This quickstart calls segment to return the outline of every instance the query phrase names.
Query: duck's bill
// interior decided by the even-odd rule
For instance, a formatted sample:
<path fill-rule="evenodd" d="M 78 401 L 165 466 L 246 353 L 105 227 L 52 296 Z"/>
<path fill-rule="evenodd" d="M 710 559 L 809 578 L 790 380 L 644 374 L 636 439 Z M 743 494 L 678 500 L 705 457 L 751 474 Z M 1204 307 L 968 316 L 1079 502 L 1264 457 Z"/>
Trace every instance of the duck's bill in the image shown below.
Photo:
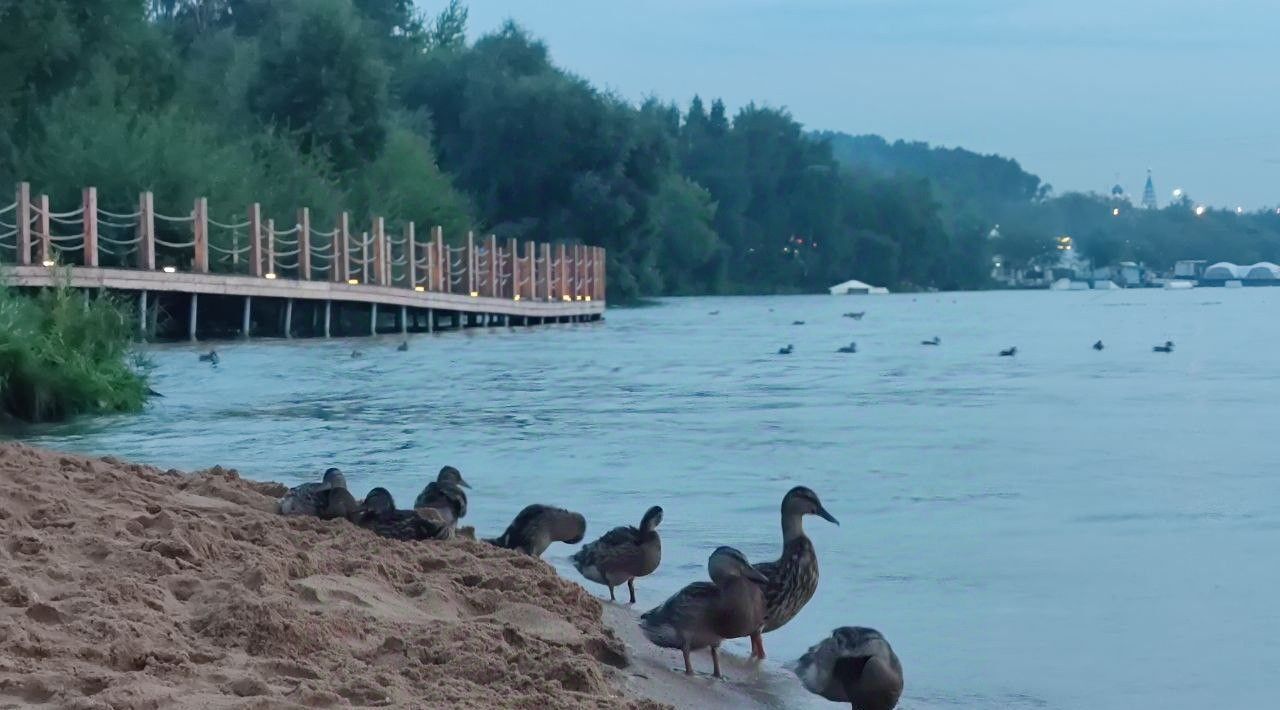
<path fill-rule="evenodd" d="M 468 483 L 464 480 L 459 479 L 459 486 L 463 488 L 470 489 L 472 488 L 469 483 Z"/>
<path fill-rule="evenodd" d="M 836 525 L 840 525 L 839 521 L 824 508 L 819 507 L 817 514 L 824 519 Z"/>
<path fill-rule="evenodd" d="M 753 581 L 763 584 L 767 584 L 769 580 L 767 576 L 752 567 L 745 568 L 744 576 Z"/>

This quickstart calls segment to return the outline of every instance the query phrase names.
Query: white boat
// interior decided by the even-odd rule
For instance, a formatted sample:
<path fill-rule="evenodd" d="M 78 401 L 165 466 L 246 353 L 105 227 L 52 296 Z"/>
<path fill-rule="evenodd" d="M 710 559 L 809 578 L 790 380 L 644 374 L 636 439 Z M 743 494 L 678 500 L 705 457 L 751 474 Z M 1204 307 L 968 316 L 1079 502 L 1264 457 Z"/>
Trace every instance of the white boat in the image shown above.
<path fill-rule="evenodd" d="M 889 290 L 883 287 L 873 286 L 857 280 L 850 280 L 828 288 L 831 295 L 877 295 L 888 294 Z"/>
<path fill-rule="evenodd" d="M 1166 282 L 1163 287 L 1164 289 L 1173 290 L 1182 290 L 1194 288 L 1196 284 L 1194 282 L 1185 280 L 1172 280 Z"/>
<path fill-rule="evenodd" d="M 1113 281 L 1104 279 L 1094 281 L 1091 289 L 1098 290 L 1120 290 L 1120 286 L 1116 285 Z"/>

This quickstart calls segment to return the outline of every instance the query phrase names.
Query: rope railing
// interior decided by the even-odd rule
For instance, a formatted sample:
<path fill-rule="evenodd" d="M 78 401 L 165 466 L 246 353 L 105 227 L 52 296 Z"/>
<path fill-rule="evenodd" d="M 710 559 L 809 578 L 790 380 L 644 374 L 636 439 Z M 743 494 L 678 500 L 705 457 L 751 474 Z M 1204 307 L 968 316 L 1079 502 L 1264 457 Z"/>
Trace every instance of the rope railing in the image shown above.
<path fill-rule="evenodd" d="M 193 209 L 175 215 L 156 211 L 151 193 L 143 193 L 133 209 L 117 198 L 108 203 L 116 209 L 100 208 L 95 188 L 83 189 L 81 204 L 61 212 L 52 207 L 48 195 L 36 195 L 22 183 L 17 199 L 0 206 L 0 258 L 7 262 L 12 254 L 19 266 L 52 265 L 65 258 L 67 266 L 101 267 L 160 271 L 156 250 L 160 249 L 164 272 L 183 271 L 226 274 L 254 277 L 333 281 L 471 295 L 477 297 L 550 301 L 603 299 L 604 250 L 593 247 L 558 245 L 553 259 L 551 245 L 466 234 L 465 242 L 447 242 L 439 228 L 418 232 L 412 223 L 376 217 L 356 228 L 348 213 L 341 212 L 328 230 L 312 226 L 310 210 L 300 209 L 288 228 L 276 228 L 257 203 L 248 207 L 248 218 L 221 210 L 223 220 L 210 217 L 207 198 L 196 198 Z"/>

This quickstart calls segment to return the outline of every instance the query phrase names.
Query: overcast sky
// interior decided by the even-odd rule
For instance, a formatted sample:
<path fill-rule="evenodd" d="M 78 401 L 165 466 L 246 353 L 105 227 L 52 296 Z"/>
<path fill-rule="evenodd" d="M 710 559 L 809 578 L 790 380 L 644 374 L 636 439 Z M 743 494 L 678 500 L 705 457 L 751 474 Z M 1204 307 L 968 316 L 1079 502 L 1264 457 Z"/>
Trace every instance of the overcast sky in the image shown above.
<path fill-rule="evenodd" d="M 1150 167 L 1162 205 L 1176 186 L 1210 205 L 1280 206 L 1280 0 L 752 0 L 470 0 L 470 31 L 479 36 L 511 17 L 547 42 L 556 63 L 634 102 L 651 94 L 685 103 L 691 96 L 722 97 L 731 109 L 750 101 L 788 108 L 806 127 L 924 141 L 1011 156 L 1059 190 L 1107 190 L 1116 180 L 1137 197 Z M 442 0 L 418 0 L 425 11 L 436 12 Z"/>

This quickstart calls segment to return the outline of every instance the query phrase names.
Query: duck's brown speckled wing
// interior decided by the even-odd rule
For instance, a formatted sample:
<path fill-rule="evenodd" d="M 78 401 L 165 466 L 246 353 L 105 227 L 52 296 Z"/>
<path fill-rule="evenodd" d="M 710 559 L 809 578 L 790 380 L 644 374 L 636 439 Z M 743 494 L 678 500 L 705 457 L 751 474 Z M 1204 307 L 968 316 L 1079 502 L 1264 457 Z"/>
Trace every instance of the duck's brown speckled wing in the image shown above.
<path fill-rule="evenodd" d="M 807 537 L 801 536 L 785 545 L 782 557 L 777 561 L 754 564 L 754 568 L 768 578 L 769 582 L 765 587 L 766 616 L 763 630 L 767 632 L 775 630 L 788 622 L 807 604 L 816 590 L 818 582 L 818 569 L 815 550 Z"/>

